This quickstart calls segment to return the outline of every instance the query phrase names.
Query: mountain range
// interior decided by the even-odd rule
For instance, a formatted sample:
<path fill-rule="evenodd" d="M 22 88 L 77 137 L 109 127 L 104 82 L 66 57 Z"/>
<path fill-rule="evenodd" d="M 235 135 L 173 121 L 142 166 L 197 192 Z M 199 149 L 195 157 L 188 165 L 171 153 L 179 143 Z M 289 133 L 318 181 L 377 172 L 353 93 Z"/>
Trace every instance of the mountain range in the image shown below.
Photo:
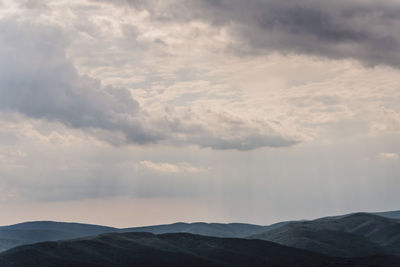
<path fill-rule="evenodd" d="M 183 223 L 127 228 L 116 228 L 96 225 L 45 221 L 29 222 L 0 227 L 0 266 L 40 266 L 76 266 L 130 266 L 134 263 L 140 266 L 146 262 L 153 266 L 246 266 L 245 262 L 253 262 L 252 266 L 400 266 L 400 211 L 380 213 L 359 213 L 321 218 L 316 220 L 283 222 L 267 226 L 238 223 L 223 224 L 219 223 Z"/>
<path fill-rule="evenodd" d="M 37 266 L 45 267 L 50 266 L 64 267 L 71 266 L 94 266 L 98 267 L 113 266 L 241 266 L 276 266 L 287 267 L 291 266 L 304 267 L 340 266 L 355 267 L 380 266 L 390 267 L 399 266 L 400 258 L 393 256 L 372 256 L 363 258 L 347 259 L 332 257 L 300 249 L 293 248 L 262 240 L 230 238 L 221 238 L 188 234 L 189 233 L 162 234 L 158 235 L 140 232 L 132 232 L 128 233 L 114 233 L 79 239 L 54 242 L 45 242 L 17 247 L 0 254 L 0 267 Z"/>
<path fill-rule="evenodd" d="M 376 254 L 387 254 L 400 255 L 400 222 L 399 220 L 366 213 L 358 213 L 345 216 L 324 218 L 311 221 L 296 222 L 292 222 L 276 229 L 272 229 L 260 234 L 253 235 L 249 238 L 262 239 L 293 247 L 305 249 L 329 255 L 341 257 L 359 257 Z"/>
<path fill-rule="evenodd" d="M 188 233 L 208 236 L 221 237 L 225 237 L 244 238 L 253 235 L 265 232 L 270 229 L 277 228 L 287 223 L 285 222 L 279 223 L 268 226 L 263 226 L 250 224 L 236 223 L 225 224 L 219 223 L 175 223 L 171 224 L 150 226 L 126 228 L 115 228 L 111 227 L 87 224 L 58 222 L 46 221 L 39 221 L 35 222 L 28 222 L 7 226 L 0 227 L 0 251 L 4 251 L 11 248 L 21 245 L 47 241 L 65 240 L 70 239 L 97 235 L 105 233 L 142 232 L 147 232 L 155 234 L 176 233 Z"/>

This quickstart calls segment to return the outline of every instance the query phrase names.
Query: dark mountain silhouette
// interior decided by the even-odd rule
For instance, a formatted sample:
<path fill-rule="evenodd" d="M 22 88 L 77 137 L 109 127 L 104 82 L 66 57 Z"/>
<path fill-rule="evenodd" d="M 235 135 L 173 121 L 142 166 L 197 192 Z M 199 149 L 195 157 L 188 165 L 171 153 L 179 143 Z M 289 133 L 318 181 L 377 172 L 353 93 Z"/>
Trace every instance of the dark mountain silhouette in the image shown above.
<path fill-rule="evenodd" d="M 354 259 L 343 259 L 330 257 L 304 250 L 278 245 L 269 241 L 231 238 L 220 238 L 195 235 L 183 233 L 155 235 L 150 233 L 112 233 L 98 236 L 66 241 L 40 243 L 22 246 L 0 253 L 0 267 L 56 266 L 60 267 L 67 266 L 175 266 L 294 266 L 300 267 L 305 266 L 351 266 L 365 267 L 369 266 L 384 267 L 399 266 L 400 259 L 396 257 L 383 255 L 366 258 Z"/>
<path fill-rule="evenodd" d="M 250 236 L 250 238 L 254 238 L 266 240 L 293 247 L 305 249 L 333 256 L 348 257 L 358 257 L 382 253 L 386 253 L 396 255 L 400 255 L 400 224 L 398 220 L 388 218 L 372 214 L 364 213 L 356 213 L 345 216 L 327 217 L 311 221 L 293 222 L 287 224 L 281 227 L 269 230 L 263 233 Z"/>

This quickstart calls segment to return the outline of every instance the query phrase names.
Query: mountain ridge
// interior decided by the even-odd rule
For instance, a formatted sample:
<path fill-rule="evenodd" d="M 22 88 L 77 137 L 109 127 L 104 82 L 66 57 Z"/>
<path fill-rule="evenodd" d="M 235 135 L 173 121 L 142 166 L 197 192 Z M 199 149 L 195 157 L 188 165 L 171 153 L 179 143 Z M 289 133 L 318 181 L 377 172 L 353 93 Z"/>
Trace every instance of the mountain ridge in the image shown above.
<path fill-rule="evenodd" d="M 292 248 L 267 241 L 235 238 L 222 238 L 196 235 L 185 233 L 173 233 L 156 235 L 150 233 L 131 232 L 127 233 L 110 233 L 92 237 L 63 241 L 44 242 L 30 245 L 26 245 L 14 248 L 0 254 L 0 267 L 39 266 L 45 267 L 50 266 L 94 266 L 98 267 L 109 266 L 242 266 L 278 266 L 285 267 L 294 266 L 301 267 L 310 266 L 318 267 L 326 266 L 369 267 L 371 262 L 377 267 L 392 267 L 400 265 L 400 258 L 386 255 L 377 255 L 366 258 L 352 259 L 343 259 L 324 255 L 301 249 Z"/>
<path fill-rule="evenodd" d="M 18 223 L 13 225 L 0 226 L 0 252 L 17 246 L 46 241 L 52 241 L 72 239 L 97 235 L 105 233 L 142 232 L 148 232 L 156 234 L 175 233 L 187 233 L 219 237 L 254 238 L 258 238 L 280 243 L 286 245 L 312 250 L 321 253 L 325 251 L 317 250 L 314 247 L 329 242 L 336 242 L 335 238 L 339 237 L 342 238 L 342 243 L 350 242 L 356 244 L 361 244 L 365 245 L 363 249 L 358 250 L 354 247 L 351 253 L 345 254 L 333 247 L 329 248 L 325 253 L 340 256 L 350 256 L 348 257 L 369 255 L 373 252 L 388 252 L 392 254 L 397 254 L 400 246 L 400 239 L 397 239 L 397 225 L 391 224 L 392 230 L 385 230 L 377 233 L 383 233 L 379 242 L 379 236 L 365 237 L 351 233 L 346 230 L 335 228 L 333 233 L 330 229 L 321 229 L 326 232 L 320 232 L 320 238 L 307 236 L 304 239 L 304 233 L 307 235 L 316 235 L 315 229 L 304 232 L 296 241 L 282 240 L 284 235 L 280 235 L 280 239 L 272 236 L 274 232 L 278 232 L 287 229 L 288 225 L 307 225 L 316 223 L 321 224 L 355 216 L 365 216 L 361 214 L 366 214 L 370 217 L 375 216 L 381 221 L 394 223 L 400 221 L 389 217 L 399 214 L 400 211 L 384 212 L 383 216 L 378 213 L 352 213 L 344 215 L 325 217 L 314 220 L 291 221 L 281 222 L 266 226 L 242 223 L 212 223 L 198 222 L 190 223 L 180 222 L 169 224 L 124 228 L 120 228 L 91 224 L 70 222 L 44 221 L 34 221 Z M 361 230 L 372 226 L 365 225 Z M 273 237 L 262 236 L 268 233 Z M 383 244 L 386 239 L 389 244 Z M 293 237 L 299 236 L 298 232 Z"/>
<path fill-rule="evenodd" d="M 263 233 L 250 236 L 248 238 L 262 239 L 293 247 L 305 249 L 329 255 L 344 257 L 360 257 L 380 253 L 386 253 L 400 256 L 400 223 L 398 220 L 367 213 L 353 213 L 348 215 L 322 218 L 310 221 L 296 222 L 289 223 L 279 228 L 268 230 Z"/>

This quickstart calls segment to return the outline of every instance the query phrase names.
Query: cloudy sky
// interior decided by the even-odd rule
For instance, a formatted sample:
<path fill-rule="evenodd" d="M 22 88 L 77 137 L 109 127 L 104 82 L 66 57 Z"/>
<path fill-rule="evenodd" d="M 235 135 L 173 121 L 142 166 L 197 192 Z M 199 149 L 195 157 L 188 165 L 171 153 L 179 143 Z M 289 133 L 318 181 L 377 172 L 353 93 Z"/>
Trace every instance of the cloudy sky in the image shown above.
<path fill-rule="evenodd" d="M 400 4 L 398 0 L 334 0 L 248 0 L 62 0 L 52 1 L 30 0 L 0 0 L 0 225 L 29 220 L 75 221 L 120 226 L 129 226 L 186 221 L 272 223 L 283 220 L 310 218 L 356 211 L 379 211 L 400 209 Z"/>

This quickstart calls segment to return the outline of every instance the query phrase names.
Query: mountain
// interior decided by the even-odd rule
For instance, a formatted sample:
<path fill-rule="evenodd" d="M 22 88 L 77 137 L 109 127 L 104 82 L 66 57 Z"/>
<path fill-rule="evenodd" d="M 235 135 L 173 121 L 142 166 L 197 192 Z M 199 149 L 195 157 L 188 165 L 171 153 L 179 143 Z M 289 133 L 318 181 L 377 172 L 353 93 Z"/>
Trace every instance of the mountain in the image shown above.
<path fill-rule="evenodd" d="M 32 222 L 27 222 L 6 226 L 0 227 L 0 229 L 25 230 L 54 230 L 58 231 L 62 230 L 66 232 L 70 232 L 93 235 L 94 234 L 117 230 L 119 228 L 115 228 L 111 227 L 90 224 L 76 223 L 57 222 L 49 221 L 34 221 Z"/>
<path fill-rule="evenodd" d="M 263 226 L 250 224 L 238 223 L 231 223 L 227 224 L 217 223 L 204 223 L 201 222 L 197 223 L 178 223 L 163 225 L 150 226 L 129 228 L 121 229 L 120 232 L 149 232 L 154 234 L 175 233 L 188 233 L 208 236 L 221 237 L 234 237 L 239 238 L 264 232 L 271 229 L 284 225 L 286 222 L 275 224 L 268 226 Z"/>
<path fill-rule="evenodd" d="M 400 244 L 398 237 L 398 220 L 385 217 L 395 218 L 400 212 L 395 211 L 375 214 L 362 213 L 323 218 L 312 221 L 283 222 L 267 226 L 238 223 L 223 224 L 219 223 L 177 223 L 151 226 L 127 228 L 122 229 L 97 225 L 74 223 L 67 223 L 47 221 L 29 222 L 0 227 L 0 252 L 17 246 L 46 241 L 64 240 L 114 232 L 149 232 L 154 234 L 175 233 L 187 233 L 218 237 L 247 238 L 258 238 L 271 241 L 290 246 L 307 249 L 330 255 L 350 257 L 370 255 L 380 252 L 389 252 L 398 255 Z M 363 225 L 367 222 L 367 228 L 375 229 L 377 234 L 365 235 L 346 229 L 351 217 L 355 225 Z"/>
<path fill-rule="evenodd" d="M 244 237 L 262 232 L 285 224 L 285 222 L 269 226 L 262 226 L 249 224 L 233 223 L 229 224 L 211 223 L 178 223 L 163 225 L 127 228 L 122 229 L 97 225 L 74 223 L 69 223 L 46 221 L 39 221 L 37 222 L 29 222 L 0 227 L 0 251 L 4 251 L 11 248 L 21 245 L 30 244 L 38 242 L 49 241 L 63 240 L 96 235 L 104 233 L 117 232 L 148 232 L 156 234 L 171 233 L 188 233 L 220 237 Z"/>
<path fill-rule="evenodd" d="M 373 213 L 376 215 L 388 218 L 396 219 L 400 219 L 400 211 L 390 211 L 386 212 L 381 212 Z"/>
<path fill-rule="evenodd" d="M 0 227 L 0 251 L 2 251 L 21 245 L 39 242 L 48 241 L 63 240 L 81 237 L 97 235 L 99 234 L 119 231 L 119 229 L 110 227 L 86 224 L 53 222 L 49 221 L 41 221 L 39 222 L 28 222 L 7 226 Z"/>
<path fill-rule="evenodd" d="M 281 227 L 269 230 L 263 233 L 250 236 L 249 238 L 253 238 L 266 240 L 293 247 L 300 248 L 333 256 L 344 257 L 359 257 L 382 253 L 400 255 L 400 224 L 398 220 L 388 218 L 368 213 L 357 213 L 344 216 L 322 218 L 312 221 L 292 222 Z"/>
<path fill-rule="evenodd" d="M 294 266 L 300 267 L 305 266 L 365 266 L 383 266 L 388 267 L 400 265 L 400 258 L 392 256 L 378 256 L 356 259 L 345 259 L 335 258 L 299 249 L 279 245 L 268 241 L 231 238 L 220 238 L 182 233 L 156 235 L 149 233 L 112 233 L 98 236 L 66 241 L 40 243 L 22 246 L 0 253 L 0 267 L 59 266 L 57 267 L 70 266 L 175 266 Z"/>

